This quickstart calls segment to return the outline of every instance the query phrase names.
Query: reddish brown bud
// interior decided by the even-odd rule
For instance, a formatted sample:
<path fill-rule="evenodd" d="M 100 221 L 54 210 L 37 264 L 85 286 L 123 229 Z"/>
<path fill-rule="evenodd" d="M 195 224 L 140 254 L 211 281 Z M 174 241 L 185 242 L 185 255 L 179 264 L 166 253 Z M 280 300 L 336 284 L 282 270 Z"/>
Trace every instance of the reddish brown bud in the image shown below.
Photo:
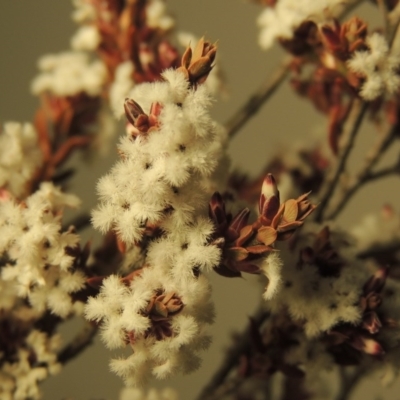
<path fill-rule="evenodd" d="M 144 115 L 144 112 L 138 103 L 131 99 L 126 98 L 124 104 L 125 113 L 126 117 L 131 124 L 135 126 L 137 118 L 140 116 L 138 115 Z"/>
<path fill-rule="evenodd" d="M 372 334 L 376 334 L 380 329 L 382 326 L 382 324 L 377 315 L 375 312 L 371 311 L 364 315 L 363 318 L 362 327 Z"/>
<path fill-rule="evenodd" d="M 371 292 L 375 292 L 379 293 L 383 288 L 388 274 L 388 268 L 384 267 L 380 267 L 375 273 L 365 284 L 363 288 L 363 291 L 365 295 Z"/>
<path fill-rule="evenodd" d="M 210 201 L 209 204 L 209 217 L 215 222 L 217 226 L 224 225 L 227 223 L 227 218 L 225 210 L 225 205 L 221 195 L 217 192 L 215 192 L 212 196 Z"/>
<path fill-rule="evenodd" d="M 261 194 L 259 200 L 259 213 L 266 218 L 270 220 L 274 217 L 277 212 L 279 208 L 280 202 L 279 197 L 279 193 L 276 182 L 272 174 L 268 174 L 264 179 L 262 187 Z"/>
<path fill-rule="evenodd" d="M 185 51 L 181 61 L 181 66 L 179 70 L 184 73 L 186 77 L 193 86 L 204 82 L 212 69 L 216 54 L 217 46 L 206 41 L 202 37 L 197 44 L 193 52 L 189 46 Z"/>

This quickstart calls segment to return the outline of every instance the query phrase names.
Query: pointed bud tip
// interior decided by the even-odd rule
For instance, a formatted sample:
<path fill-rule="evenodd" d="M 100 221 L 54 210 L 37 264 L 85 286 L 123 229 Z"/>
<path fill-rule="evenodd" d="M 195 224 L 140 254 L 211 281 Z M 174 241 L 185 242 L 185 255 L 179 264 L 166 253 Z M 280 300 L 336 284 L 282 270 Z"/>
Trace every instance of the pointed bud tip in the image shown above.
<path fill-rule="evenodd" d="M 272 174 L 267 174 L 265 178 L 264 179 L 262 187 L 262 194 L 267 198 L 274 196 L 279 196 L 279 193 L 275 178 L 274 178 Z"/>

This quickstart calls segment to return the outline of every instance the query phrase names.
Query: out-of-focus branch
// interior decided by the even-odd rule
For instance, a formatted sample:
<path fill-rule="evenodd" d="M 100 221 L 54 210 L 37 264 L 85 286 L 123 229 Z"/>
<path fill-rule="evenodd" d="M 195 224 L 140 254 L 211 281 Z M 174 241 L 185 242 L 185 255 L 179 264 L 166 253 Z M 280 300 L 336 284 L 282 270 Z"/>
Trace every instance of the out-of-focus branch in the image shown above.
<path fill-rule="evenodd" d="M 341 143 L 341 148 L 336 163 L 330 175 L 326 178 L 325 183 L 321 190 L 321 196 L 320 194 L 321 202 L 315 212 L 315 220 L 320 223 L 323 219 L 325 210 L 334 192 L 342 173 L 345 171 L 347 161 L 355 142 L 356 137 L 369 104 L 356 99 L 353 104 L 344 128 L 344 142 Z"/>
<path fill-rule="evenodd" d="M 384 153 L 388 149 L 395 139 L 397 127 L 391 127 L 378 141 L 373 147 L 371 151 L 366 157 L 366 161 L 357 178 L 353 184 L 348 189 L 343 192 L 341 197 L 338 201 L 332 212 L 329 214 L 328 219 L 333 219 L 337 217 L 350 199 L 364 184 L 385 176 L 399 172 L 399 161 L 393 166 L 381 170 L 374 173 L 372 171 L 374 167 L 379 161 Z"/>
<path fill-rule="evenodd" d="M 259 109 L 266 102 L 285 80 L 289 72 L 289 70 L 291 59 L 286 59 L 281 64 L 269 78 L 250 98 L 225 124 L 229 137 L 232 138 Z"/>
<path fill-rule="evenodd" d="M 235 343 L 235 345 L 231 347 L 227 353 L 225 358 L 219 369 L 217 370 L 208 384 L 203 390 L 197 400 L 206 400 L 217 399 L 214 395 L 217 389 L 224 384 L 226 379 L 229 375 L 234 367 L 238 364 L 241 355 L 245 354 L 250 350 L 251 344 L 249 330 L 247 327 L 240 335 Z M 264 309 L 260 308 L 252 318 L 255 326 L 261 326 L 268 317 L 268 313 Z"/>
<path fill-rule="evenodd" d="M 65 364 L 78 355 L 88 347 L 92 342 L 97 331 L 97 326 L 87 323 L 84 327 L 72 341 L 60 352 L 58 356 L 58 360 L 61 364 Z"/>
<path fill-rule="evenodd" d="M 368 248 L 368 249 L 361 251 L 357 254 L 357 257 L 361 259 L 374 258 L 378 258 L 383 255 L 385 255 L 399 251 L 400 251 L 400 240 L 396 240 L 384 243 L 379 243 Z"/>
<path fill-rule="evenodd" d="M 340 390 L 335 400 L 349 400 L 351 393 L 354 389 L 356 385 L 363 376 L 365 372 L 363 368 L 359 368 L 351 374 L 346 374 L 344 367 L 340 367 L 340 375 L 341 383 Z"/>

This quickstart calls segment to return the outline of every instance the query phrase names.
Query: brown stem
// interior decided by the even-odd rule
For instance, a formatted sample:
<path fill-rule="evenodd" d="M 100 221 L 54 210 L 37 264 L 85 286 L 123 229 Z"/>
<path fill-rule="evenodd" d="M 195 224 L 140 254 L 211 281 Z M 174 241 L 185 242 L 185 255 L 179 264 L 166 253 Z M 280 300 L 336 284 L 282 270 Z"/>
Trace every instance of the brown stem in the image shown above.
<path fill-rule="evenodd" d="M 242 355 L 249 351 L 251 346 L 249 330 L 247 327 L 240 335 L 236 344 L 228 351 L 222 364 L 215 373 L 207 386 L 203 390 L 199 396 L 198 400 L 212 399 L 214 393 L 224 382 L 233 369 L 238 363 L 241 355 Z M 268 316 L 269 315 L 265 310 L 261 308 L 256 313 L 253 318 L 255 326 L 261 326 Z"/>
<path fill-rule="evenodd" d="M 341 367 L 340 371 L 341 383 L 340 391 L 337 396 L 335 400 L 348 400 L 350 397 L 351 393 L 355 388 L 356 385 L 364 374 L 364 372 L 365 372 L 363 368 L 359 368 L 351 375 L 350 376 L 345 373 L 344 367 Z"/>
<path fill-rule="evenodd" d="M 374 258 L 378 258 L 384 255 L 385 255 L 397 252 L 400 250 L 400 241 L 398 240 L 394 240 L 389 242 L 383 243 L 379 243 L 372 246 L 365 250 L 361 251 L 357 254 L 357 258 L 362 259 Z"/>
<path fill-rule="evenodd" d="M 72 341 L 60 352 L 58 356 L 58 360 L 61 364 L 65 364 L 78 355 L 83 351 L 91 344 L 97 331 L 97 326 L 87 323 L 84 327 Z"/>
<path fill-rule="evenodd" d="M 372 150 L 366 158 L 366 161 L 364 166 L 358 175 L 358 177 L 354 183 L 345 191 L 328 217 L 328 219 L 333 219 L 338 216 L 352 196 L 366 183 L 388 174 L 388 170 L 386 169 L 373 173 L 372 170 L 379 161 L 384 153 L 390 146 L 394 140 L 397 132 L 397 127 L 392 127 L 385 133 L 373 147 Z M 392 173 L 398 172 L 398 163 L 394 167 L 390 167 Z"/>
<path fill-rule="evenodd" d="M 326 178 L 325 183 L 321 191 L 321 201 L 315 213 L 315 219 L 318 223 L 322 221 L 324 212 L 332 196 L 341 176 L 345 169 L 347 161 L 355 142 L 356 137 L 369 104 L 356 99 L 354 102 L 347 121 L 344 128 L 344 137 L 346 141 L 341 146 L 335 168 L 332 171 L 330 175 Z"/>
<path fill-rule="evenodd" d="M 225 124 L 229 137 L 232 138 L 259 109 L 263 103 L 267 101 L 278 88 L 285 80 L 288 74 L 291 61 L 291 59 L 288 59 L 281 63 L 281 64 L 272 75 L 250 98 Z"/>

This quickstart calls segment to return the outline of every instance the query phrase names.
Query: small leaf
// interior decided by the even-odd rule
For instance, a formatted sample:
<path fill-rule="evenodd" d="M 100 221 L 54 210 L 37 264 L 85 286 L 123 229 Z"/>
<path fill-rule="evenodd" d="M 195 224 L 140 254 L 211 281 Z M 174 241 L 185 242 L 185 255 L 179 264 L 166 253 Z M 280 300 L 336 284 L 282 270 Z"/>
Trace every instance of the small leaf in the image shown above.
<path fill-rule="evenodd" d="M 232 247 L 228 249 L 228 255 L 229 259 L 236 261 L 241 261 L 247 258 L 248 256 L 248 252 L 245 248 L 241 247 Z"/>
<path fill-rule="evenodd" d="M 203 36 L 202 38 L 200 38 L 195 47 L 193 54 L 192 59 L 196 60 L 203 56 L 204 46 L 205 48 L 205 41 Z"/>
<path fill-rule="evenodd" d="M 192 50 L 190 46 L 188 46 L 183 55 L 182 58 L 181 62 L 182 66 L 183 67 L 187 69 L 189 67 L 192 57 Z"/>
<path fill-rule="evenodd" d="M 283 204 L 281 204 L 279 209 L 278 210 L 271 223 L 271 226 L 276 229 L 276 228 L 278 225 L 284 212 L 285 204 L 284 202 Z"/>
<path fill-rule="evenodd" d="M 264 253 L 272 251 L 273 249 L 272 247 L 263 245 L 256 245 L 252 246 L 246 247 L 246 249 L 249 253 L 254 254 L 264 254 Z"/>
<path fill-rule="evenodd" d="M 240 234 L 235 243 L 236 246 L 241 246 L 249 239 L 250 239 L 253 234 L 253 228 L 251 225 L 247 225 L 240 230 Z"/>
<path fill-rule="evenodd" d="M 267 226 L 268 227 L 263 227 L 258 230 L 257 236 L 257 240 L 267 246 L 275 242 L 277 237 L 277 233 L 275 229 L 271 227 Z"/>
<path fill-rule="evenodd" d="M 285 207 L 283 215 L 283 219 L 287 222 L 291 222 L 296 221 L 296 220 L 298 213 L 298 206 L 296 200 L 292 199 L 285 201 Z"/>
<path fill-rule="evenodd" d="M 292 221 L 294 222 L 283 223 L 278 226 L 277 231 L 279 233 L 283 233 L 289 231 L 293 231 L 304 224 L 303 223 L 302 221 Z"/>

